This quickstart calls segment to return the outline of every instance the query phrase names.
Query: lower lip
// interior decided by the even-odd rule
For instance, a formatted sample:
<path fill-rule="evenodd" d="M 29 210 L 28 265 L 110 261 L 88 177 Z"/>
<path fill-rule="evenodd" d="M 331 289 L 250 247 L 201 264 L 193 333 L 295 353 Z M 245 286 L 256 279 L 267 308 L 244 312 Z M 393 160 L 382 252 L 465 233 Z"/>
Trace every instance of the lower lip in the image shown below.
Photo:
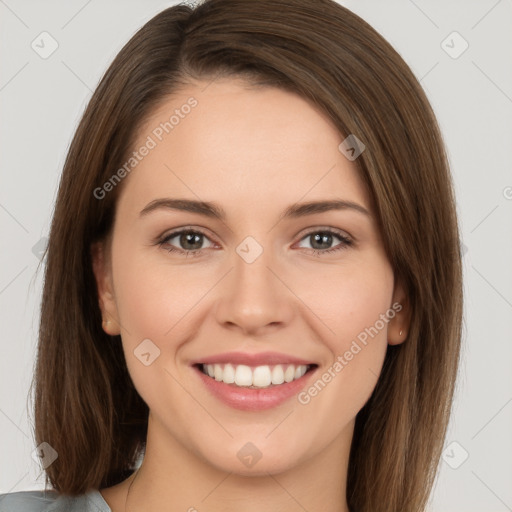
<path fill-rule="evenodd" d="M 193 366 L 194 370 L 198 373 L 202 381 L 213 395 L 229 406 L 236 409 L 248 411 L 258 411 L 273 408 L 283 403 L 301 391 L 304 387 L 309 379 L 315 372 L 317 367 L 310 370 L 298 379 L 291 382 L 266 388 L 256 389 L 244 387 L 239 387 L 234 384 L 227 384 L 210 377 L 203 373 L 199 367 Z"/>

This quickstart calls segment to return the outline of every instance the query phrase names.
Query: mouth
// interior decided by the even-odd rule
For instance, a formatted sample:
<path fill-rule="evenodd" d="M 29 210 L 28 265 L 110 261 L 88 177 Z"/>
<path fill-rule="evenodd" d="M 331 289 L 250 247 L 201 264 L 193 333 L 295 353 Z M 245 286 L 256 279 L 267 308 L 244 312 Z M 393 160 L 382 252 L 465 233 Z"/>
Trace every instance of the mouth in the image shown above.
<path fill-rule="evenodd" d="M 306 365 L 282 364 L 255 366 L 250 366 L 241 364 L 223 363 L 208 364 L 200 363 L 193 365 L 194 372 L 205 387 L 216 399 L 231 408 L 254 413 L 274 408 L 288 402 L 295 396 L 310 382 L 318 367 L 316 364 Z"/>
<path fill-rule="evenodd" d="M 227 363 L 219 364 L 211 364 L 199 363 L 194 365 L 201 373 L 213 380 L 238 388 L 252 389 L 256 390 L 260 389 L 275 388 L 297 381 L 307 374 L 312 372 L 319 366 L 315 364 L 294 364 L 290 363 L 284 364 L 250 366 L 242 364 Z"/>

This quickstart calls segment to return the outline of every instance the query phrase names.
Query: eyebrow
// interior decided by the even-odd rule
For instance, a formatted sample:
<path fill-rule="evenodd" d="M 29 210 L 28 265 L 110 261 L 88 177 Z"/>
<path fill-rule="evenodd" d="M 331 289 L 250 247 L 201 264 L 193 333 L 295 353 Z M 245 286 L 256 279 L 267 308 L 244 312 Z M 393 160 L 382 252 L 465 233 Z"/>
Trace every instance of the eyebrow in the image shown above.
<path fill-rule="evenodd" d="M 190 212 L 221 220 L 225 221 L 227 217 L 226 212 L 217 203 L 184 199 L 161 198 L 151 202 L 140 212 L 140 216 L 144 216 L 156 210 L 167 209 Z M 356 211 L 370 217 L 372 217 L 368 210 L 361 205 L 352 201 L 342 200 L 326 200 L 324 201 L 314 201 L 294 204 L 288 207 L 280 216 L 280 220 L 287 218 L 298 218 L 306 216 L 325 212 L 333 210 L 351 210 Z"/>

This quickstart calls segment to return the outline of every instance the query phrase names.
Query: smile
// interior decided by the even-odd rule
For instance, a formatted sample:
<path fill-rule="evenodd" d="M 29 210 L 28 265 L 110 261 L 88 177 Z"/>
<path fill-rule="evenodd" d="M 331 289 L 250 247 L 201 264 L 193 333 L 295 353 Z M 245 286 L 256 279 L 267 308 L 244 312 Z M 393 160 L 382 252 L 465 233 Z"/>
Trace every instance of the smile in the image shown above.
<path fill-rule="evenodd" d="M 199 367 L 204 374 L 219 382 L 247 388 L 258 389 L 282 385 L 300 379 L 311 369 L 317 365 L 298 365 L 290 364 L 264 365 L 253 367 L 241 364 L 228 364 L 200 364 Z"/>
<path fill-rule="evenodd" d="M 256 412 L 273 408 L 285 403 L 290 400 L 303 390 L 316 372 L 318 365 L 314 364 L 303 365 L 287 364 L 264 365 L 251 367 L 243 364 L 219 363 L 211 364 L 197 363 L 192 366 L 194 371 L 209 394 L 228 407 L 240 410 Z"/>

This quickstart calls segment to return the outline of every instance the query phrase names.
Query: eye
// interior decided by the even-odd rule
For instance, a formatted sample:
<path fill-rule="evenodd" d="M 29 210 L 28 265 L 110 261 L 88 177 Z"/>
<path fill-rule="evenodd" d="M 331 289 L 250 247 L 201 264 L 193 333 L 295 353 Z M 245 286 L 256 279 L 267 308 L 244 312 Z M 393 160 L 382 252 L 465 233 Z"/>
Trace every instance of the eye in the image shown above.
<path fill-rule="evenodd" d="M 328 228 L 323 229 L 318 229 L 315 231 L 311 231 L 304 237 L 300 240 L 306 240 L 311 244 L 310 251 L 315 255 L 320 255 L 345 249 L 353 245 L 353 241 L 349 237 L 342 233 Z M 336 238 L 341 242 L 333 247 L 331 246 Z"/>
<path fill-rule="evenodd" d="M 200 231 L 188 228 L 175 231 L 169 234 L 159 241 L 158 245 L 170 252 L 175 252 L 187 255 L 198 256 L 205 247 L 202 247 L 204 240 L 211 241 L 205 234 Z M 212 248 L 213 245 L 207 246 Z"/>
<path fill-rule="evenodd" d="M 188 256 L 200 256 L 205 249 L 214 247 L 214 245 L 206 234 L 198 230 L 187 228 L 174 231 L 156 243 L 166 251 Z M 353 241 L 346 235 L 330 228 L 315 229 L 315 231 L 311 231 L 304 236 L 301 240 L 305 240 L 309 242 L 311 247 L 305 247 L 310 253 L 319 256 L 345 249 L 353 245 Z M 205 240 L 211 244 L 206 247 L 203 246 Z M 333 246 L 335 239 L 339 239 L 339 243 Z"/>

